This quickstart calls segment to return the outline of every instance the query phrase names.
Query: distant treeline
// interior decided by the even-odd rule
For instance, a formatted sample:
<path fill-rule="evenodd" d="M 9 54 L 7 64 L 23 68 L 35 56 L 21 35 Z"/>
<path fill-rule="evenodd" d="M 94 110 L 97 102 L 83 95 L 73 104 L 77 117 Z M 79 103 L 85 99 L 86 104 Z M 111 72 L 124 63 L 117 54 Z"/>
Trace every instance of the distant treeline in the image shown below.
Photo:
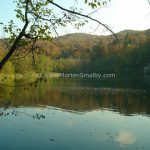
<path fill-rule="evenodd" d="M 53 42 L 43 41 L 38 41 L 37 45 L 41 48 L 40 53 L 35 53 L 35 66 L 32 65 L 32 56 L 29 55 L 25 58 L 11 61 L 14 66 L 16 72 L 27 72 L 31 71 L 38 72 L 76 72 L 74 73 L 80 72 L 84 72 L 89 73 L 93 72 L 100 73 L 117 73 L 121 75 L 126 74 L 130 75 L 131 74 L 139 74 L 139 75 L 144 73 L 144 68 L 150 64 L 150 30 L 142 31 L 133 31 L 127 30 L 121 32 L 117 34 L 119 41 L 118 43 L 115 39 L 110 36 L 99 36 L 80 33 L 72 34 L 63 36 L 59 38 L 54 39 Z M 23 56 L 25 52 L 21 51 L 22 52 L 16 52 L 19 54 L 16 56 Z M 4 52 L 0 47 L 0 55 L 2 56 Z"/>

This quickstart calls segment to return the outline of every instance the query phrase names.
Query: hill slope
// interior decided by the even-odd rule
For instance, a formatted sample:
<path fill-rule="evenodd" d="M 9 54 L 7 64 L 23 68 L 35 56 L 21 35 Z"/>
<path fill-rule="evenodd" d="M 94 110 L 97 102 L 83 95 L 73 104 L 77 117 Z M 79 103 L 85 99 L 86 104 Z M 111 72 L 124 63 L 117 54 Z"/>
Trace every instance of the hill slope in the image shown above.
<path fill-rule="evenodd" d="M 20 62 L 13 61 L 13 64 L 17 67 L 15 67 L 17 72 L 21 70 L 21 68 L 31 68 L 38 72 L 51 72 L 49 71 L 58 72 L 105 72 L 110 73 L 108 72 L 119 73 L 129 73 L 138 72 L 143 73 L 144 68 L 150 64 L 150 29 L 143 31 L 137 31 L 127 30 L 117 33 L 118 38 L 119 40 L 119 44 L 115 38 L 111 36 L 100 36 L 81 33 L 70 34 L 56 38 L 52 42 L 39 40 L 37 44 L 40 48 L 40 54 L 36 54 L 35 58 L 36 66 L 32 68 L 32 63 L 28 63 L 32 60 L 31 56 L 28 56 L 24 59 L 19 60 Z M 2 48 L 2 43 L 0 46 L 1 47 L 0 51 L 3 53 Z M 20 67 L 24 65 L 26 67 Z M 19 52 L 22 53 L 24 52 Z M 24 54 L 19 54 L 22 55 Z"/>

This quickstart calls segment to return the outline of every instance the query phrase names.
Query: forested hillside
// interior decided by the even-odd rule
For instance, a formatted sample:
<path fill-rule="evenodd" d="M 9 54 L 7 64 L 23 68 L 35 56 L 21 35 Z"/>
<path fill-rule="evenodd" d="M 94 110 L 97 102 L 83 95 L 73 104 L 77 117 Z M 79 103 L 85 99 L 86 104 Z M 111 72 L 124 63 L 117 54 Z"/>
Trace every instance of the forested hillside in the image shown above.
<path fill-rule="evenodd" d="M 25 57 L 23 57 L 25 54 L 23 50 L 17 51 L 14 57 L 15 59 L 10 60 L 15 67 L 15 71 L 18 72 L 33 70 L 36 72 L 86 72 L 109 73 L 128 74 L 132 74 L 136 73 L 143 74 L 144 68 L 150 64 L 150 30 L 142 31 L 137 31 L 128 30 L 117 33 L 117 35 L 119 40 L 119 44 L 115 39 L 110 36 L 100 36 L 80 33 L 70 34 L 53 39 L 53 41 L 45 41 L 39 40 L 37 44 L 37 51 L 34 56 L 35 63 L 33 66 L 33 56 L 28 55 Z M 1 42 L 0 45 L 0 56 L 4 55 L 5 51 Z"/>

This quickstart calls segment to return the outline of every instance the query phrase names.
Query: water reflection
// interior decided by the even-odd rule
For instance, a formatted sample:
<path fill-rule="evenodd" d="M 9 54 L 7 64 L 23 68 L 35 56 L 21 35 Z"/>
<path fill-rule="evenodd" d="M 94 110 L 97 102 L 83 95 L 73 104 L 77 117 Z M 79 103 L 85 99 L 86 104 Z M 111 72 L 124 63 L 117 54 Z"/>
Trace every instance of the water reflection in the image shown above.
<path fill-rule="evenodd" d="M 117 136 L 115 140 L 116 141 L 123 147 L 126 146 L 133 144 L 136 142 L 136 138 L 134 134 L 132 132 L 126 131 L 120 131 Z"/>
<path fill-rule="evenodd" d="M 141 149 L 149 150 L 150 148 L 149 140 L 150 130 L 149 131 L 150 124 L 150 120 L 148 116 L 150 113 L 150 102 L 149 100 L 150 94 L 148 89 L 141 86 L 141 88 L 128 86 L 124 88 L 122 86 L 115 84 L 111 85 L 98 81 L 90 83 L 85 81 L 81 81 L 75 80 L 71 81 L 61 80 L 50 80 L 48 81 L 39 83 L 36 87 L 32 85 L 23 87 L 17 87 L 9 90 L 13 94 L 7 93 L 7 87 L 1 87 L 0 94 L 0 149 L 9 150 L 24 150 L 28 149 L 43 150 L 84 150 L 82 149 L 91 150 L 114 150 L 112 149 L 119 150 L 123 148 L 128 150 Z M 6 97 L 4 93 L 6 93 Z"/>
<path fill-rule="evenodd" d="M 24 149 L 33 149 L 40 150 L 44 149 L 46 150 L 50 149 L 59 150 L 64 150 L 68 149 L 75 150 L 77 149 L 82 150 L 83 148 L 89 150 L 93 149 L 96 150 L 102 149 L 106 150 L 110 150 L 114 149 L 119 150 L 122 148 L 126 148 L 127 150 L 140 149 L 144 149 L 149 150 L 150 147 L 149 142 L 149 136 L 150 132 L 149 128 L 150 124 L 150 120 L 146 117 L 142 116 L 129 116 L 127 117 L 111 111 L 103 110 L 88 112 L 81 114 L 63 111 L 61 109 L 47 108 L 30 108 L 24 107 L 22 108 L 15 108 L 16 112 L 15 113 L 13 108 L 9 108 L 4 111 L 8 115 L 4 115 L 0 117 L 0 130 L 1 134 L 0 139 L 0 148 L 8 150 Z M 33 118 L 33 116 L 40 116 L 41 113 L 45 118 L 43 119 Z M 18 115 L 13 115 L 16 113 Z"/>
<path fill-rule="evenodd" d="M 32 106 L 40 107 L 47 106 L 51 106 L 63 109 L 70 111 L 81 112 L 86 112 L 94 110 L 105 109 L 116 111 L 122 114 L 127 115 L 139 114 L 148 115 L 150 114 L 150 108 L 149 110 L 150 104 L 150 94 L 149 90 L 145 89 L 134 89 L 129 87 L 127 88 L 121 88 L 117 87 L 111 88 L 107 87 L 102 81 L 97 81 L 97 84 L 93 83 L 87 83 L 85 80 L 84 82 L 72 80 L 59 80 L 50 80 L 46 83 L 40 83 L 37 87 L 31 86 L 21 87 L 17 87 L 13 89 L 13 94 L 8 94 L 6 88 L 0 91 L 1 96 L 0 97 L 0 103 L 1 107 L 4 106 L 4 102 L 11 102 L 11 107 L 27 106 L 25 107 Z M 6 97 L 5 94 L 3 94 L 6 93 Z"/>

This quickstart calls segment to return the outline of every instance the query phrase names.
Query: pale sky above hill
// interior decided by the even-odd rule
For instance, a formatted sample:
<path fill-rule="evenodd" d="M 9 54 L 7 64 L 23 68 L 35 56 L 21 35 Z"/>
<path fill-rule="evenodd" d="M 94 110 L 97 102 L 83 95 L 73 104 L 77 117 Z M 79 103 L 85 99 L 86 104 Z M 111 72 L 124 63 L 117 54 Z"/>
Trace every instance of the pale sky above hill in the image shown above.
<path fill-rule="evenodd" d="M 144 30 L 150 28 L 150 6 L 147 0 L 111 0 L 107 7 L 102 8 L 92 15 L 92 17 L 108 25 L 114 32 L 118 32 L 126 29 L 139 30 Z M 13 10 L 15 9 L 15 5 L 13 4 L 13 0 L 2 0 L 0 4 L 0 21 L 6 23 L 10 20 L 12 19 L 19 25 L 20 25 L 18 21 L 16 20 L 14 11 Z M 96 23 L 92 22 L 90 22 L 90 23 L 78 31 L 79 30 L 74 30 L 71 26 L 66 29 L 68 30 L 64 30 L 60 29 L 59 31 L 60 35 L 67 33 L 80 32 L 91 33 L 100 35 L 101 34 L 108 34 L 108 32 L 105 32 L 104 28 L 100 27 L 99 29 L 94 32 L 95 28 L 97 27 Z M 57 2 L 64 7 L 68 8 L 73 4 L 73 0 L 56 0 L 56 2 Z M 89 14 L 92 10 L 86 6 L 84 4 L 84 0 L 83 1 L 83 2 L 80 0 L 80 3 L 77 5 L 85 10 L 83 14 Z M 3 34 L 2 29 L 0 29 L 0 35 L 2 38 Z"/>

